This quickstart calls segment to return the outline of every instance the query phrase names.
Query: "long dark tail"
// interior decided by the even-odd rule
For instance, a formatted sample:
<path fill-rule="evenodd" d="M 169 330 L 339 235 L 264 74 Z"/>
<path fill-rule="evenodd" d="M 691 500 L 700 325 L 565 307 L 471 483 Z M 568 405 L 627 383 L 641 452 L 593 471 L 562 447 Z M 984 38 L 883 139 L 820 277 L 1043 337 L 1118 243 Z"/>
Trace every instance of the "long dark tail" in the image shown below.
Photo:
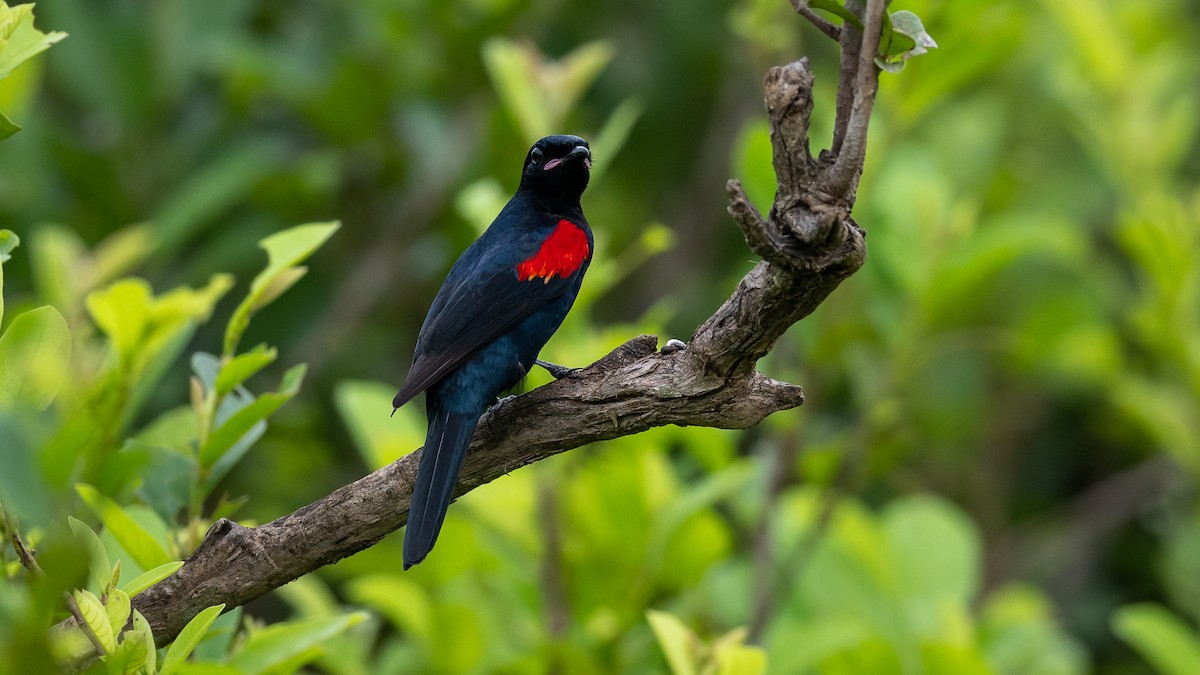
<path fill-rule="evenodd" d="M 438 410 L 430 418 L 427 436 L 414 487 L 403 547 L 404 570 L 421 562 L 433 548 L 449 506 L 453 490 L 473 432 L 480 415 L 459 414 Z"/>

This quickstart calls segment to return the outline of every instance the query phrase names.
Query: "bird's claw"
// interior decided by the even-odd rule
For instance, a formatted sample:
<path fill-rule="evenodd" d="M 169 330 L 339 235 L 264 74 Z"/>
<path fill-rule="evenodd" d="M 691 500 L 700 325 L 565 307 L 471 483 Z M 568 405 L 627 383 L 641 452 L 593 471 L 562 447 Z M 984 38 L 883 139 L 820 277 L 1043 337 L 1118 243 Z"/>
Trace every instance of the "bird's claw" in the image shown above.
<path fill-rule="evenodd" d="M 571 368 L 559 365 L 538 359 L 535 364 L 547 370 L 556 380 L 565 378 L 572 375 L 580 370 L 579 368 Z"/>
<path fill-rule="evenodd" d="M 685 350 L 687 348 L 687 344 L 681 340 L 672 338 L 668 340 L 660 350 L 663 355 Z"/>
<path fill-rule="evenodd" d="M 514 394 L 504 397 L 497 397 L 493 404 L 490 407 L 490 409 L 494 409 L 499 407 L 517 398 L 518 395 Z"/>

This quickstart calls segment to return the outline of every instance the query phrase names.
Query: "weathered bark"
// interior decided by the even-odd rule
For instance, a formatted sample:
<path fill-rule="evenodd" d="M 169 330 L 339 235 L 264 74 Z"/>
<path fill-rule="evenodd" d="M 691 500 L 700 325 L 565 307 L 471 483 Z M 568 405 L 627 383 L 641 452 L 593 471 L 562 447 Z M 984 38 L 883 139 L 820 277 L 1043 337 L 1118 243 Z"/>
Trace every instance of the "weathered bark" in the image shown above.
<path fill-rule="evenodd" d="M 458 496 L 522 466 L 592 442 L 624 436 L 667 424 L 747 429 L 772 413 L 801 405 L 802 389 L 756 373 L 755 365 L 790 326 L 813 311 L 843 279 L 854 273 L 865 261 L 865 235 L 850 216 L 865 150 L 866 126 L 877 83 L 877 70 L 856 43 L 844 54 L 841 81 L 849 86 L 844 120 L 839 90 L 839 146 L 854 154 L 850 158 L 827 152 L 819 160 L 810 156 L 807 132 L 812 106 L 812 76 L 805 60 L 771 69 L 764 83 L 779 190 L 766 220 L 752 205 L 737 181 L 729 182 L 730 211 L 753 251 L 764 259 L 745 275 L 730 298 L 697 329 L 687 350 L 662 353 L 654 336 L 637 336 L 586 369 L 494 407 L 480 421 L 456 489 Z M 405 524 L 420 454 L 419 450 L 295 512 L 251 529 L 223 519 L 215 523 L 202 544 L 176 573 L 134 598 L 133 604 L 148 620 L 160 646 L 172 641 L 184 625 L 203 608 L 223 602 L 230 610 L 313 570 L 365 549 Z M 875 52 L 882 1 L 870 0 L 865 18 L 867 54 Z M 862 32 L 843 27 L 838 34 L 845 49 L 852 34 L 861 41 Z"/>

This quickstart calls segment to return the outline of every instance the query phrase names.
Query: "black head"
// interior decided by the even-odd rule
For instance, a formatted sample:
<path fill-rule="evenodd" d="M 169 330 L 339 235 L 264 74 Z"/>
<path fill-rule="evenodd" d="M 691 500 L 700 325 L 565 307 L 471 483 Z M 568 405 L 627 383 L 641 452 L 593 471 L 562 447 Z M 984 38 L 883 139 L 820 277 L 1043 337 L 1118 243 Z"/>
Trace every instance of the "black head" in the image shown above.
<path fill-rule="evenodd" d="M 521 189 L 533 191 L 543 197 L 556 201 L 562 200 L 577 203 L 588 183 L 591 165 L 591 155 L 587 140 L 571 135 L 555 135 L 542 138 L 532 147 L 525 160 L 521 181 Z"/>

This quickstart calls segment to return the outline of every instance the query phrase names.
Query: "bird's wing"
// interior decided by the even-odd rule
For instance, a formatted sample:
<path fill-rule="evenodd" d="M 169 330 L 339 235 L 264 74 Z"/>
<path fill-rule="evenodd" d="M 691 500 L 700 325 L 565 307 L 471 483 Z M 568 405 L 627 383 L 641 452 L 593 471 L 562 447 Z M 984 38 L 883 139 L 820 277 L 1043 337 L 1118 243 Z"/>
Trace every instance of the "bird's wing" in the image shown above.
<path fill-rule="evenodd" d="M 433 305 L 418 338 L 414 362 L 404 384 L 394 399 L 394 407 L 399 407 L 439 380 L 481 348 L 546 306 L 577 283 L 587 266 L 586 258 L 579 267 L 566 276 L 535 277 L 522 280 L 517 268 L 511 265 L 489 265 L 485 259 L 475 270 L 487 269 L 491 272 L 461 275 L 456 281 L 443 287 Z"/>

